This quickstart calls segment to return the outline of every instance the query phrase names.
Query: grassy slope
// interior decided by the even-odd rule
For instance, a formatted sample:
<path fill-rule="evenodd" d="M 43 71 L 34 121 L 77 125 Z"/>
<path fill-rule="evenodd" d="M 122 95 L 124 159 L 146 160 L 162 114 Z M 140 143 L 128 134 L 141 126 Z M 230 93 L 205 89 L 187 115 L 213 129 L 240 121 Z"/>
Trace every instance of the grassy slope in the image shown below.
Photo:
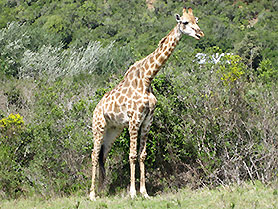
<path fill-rule="evenodd" d="M 167 208 L 245 208 L 278 208 L 278 185 L 266 186 L 260 183 L 256 183 L 255 185 L 247 184 L 239 186 L 221 187 L 212 190 L 206 189 L 202 189 L 196 190 L 184 189 L 174 194 L 172 193 L 164 194 L 153 197 L 149 200 L 138 198 L 134 200 L 129 199 L 127 196 L 123 197 L 116 196 L 110 197 L 103 197 L 94 202 L 89 201 L 86 197 L 68 197 L 45 200 L 38 198 L 34 198 L 15 200 L 7 201 L 3 201 L 0 208 L 37 208 L 35 209 L 44 208 L 101 208 L 160 208 L 158 209 Z"/>

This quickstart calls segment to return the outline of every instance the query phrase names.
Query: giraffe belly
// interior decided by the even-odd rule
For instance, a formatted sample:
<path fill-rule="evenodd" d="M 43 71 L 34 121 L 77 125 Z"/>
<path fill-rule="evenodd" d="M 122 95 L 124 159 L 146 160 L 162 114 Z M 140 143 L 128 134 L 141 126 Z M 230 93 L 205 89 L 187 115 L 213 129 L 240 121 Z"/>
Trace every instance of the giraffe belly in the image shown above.
<path fill-rule="evenodd" d="M 104 114 L 104 116 L 106 120 L 107 125 L 108 127 L 112 126 L 119 127 L 123 127 L 123 128 L 128 126 L 129 121 L 129 117 L 128 117 L 127 113 L 117 113 L 117 114 L 112 112 L 108 112 Z"/>

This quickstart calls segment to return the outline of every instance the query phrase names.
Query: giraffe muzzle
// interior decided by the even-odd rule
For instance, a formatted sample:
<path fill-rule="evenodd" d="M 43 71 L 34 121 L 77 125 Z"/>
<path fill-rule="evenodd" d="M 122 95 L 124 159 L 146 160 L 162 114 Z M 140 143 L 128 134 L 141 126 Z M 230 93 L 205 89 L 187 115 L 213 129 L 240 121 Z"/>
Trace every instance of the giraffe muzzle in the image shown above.
<path fill-rule="evenodd" d="M 204 37 L 204 33 L 200 30 L 195 30 L 195 37 L 198 41 L 201 37 Z"/>

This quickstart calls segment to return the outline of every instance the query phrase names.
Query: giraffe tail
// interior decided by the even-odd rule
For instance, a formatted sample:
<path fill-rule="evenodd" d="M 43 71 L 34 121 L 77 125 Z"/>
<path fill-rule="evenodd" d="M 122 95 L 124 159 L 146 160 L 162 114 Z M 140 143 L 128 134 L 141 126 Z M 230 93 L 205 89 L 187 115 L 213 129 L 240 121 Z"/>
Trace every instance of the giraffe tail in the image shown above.
<path fill-rule="evenodd" d="M 99 156 L 99 161 L 100 177 L 100 181 L 101 187 L 103 183 L 105 178 L 105 174 L 104 159 L 104 148 L 105 148 L 103 144 L 101 147 L 101 148 Z"/>

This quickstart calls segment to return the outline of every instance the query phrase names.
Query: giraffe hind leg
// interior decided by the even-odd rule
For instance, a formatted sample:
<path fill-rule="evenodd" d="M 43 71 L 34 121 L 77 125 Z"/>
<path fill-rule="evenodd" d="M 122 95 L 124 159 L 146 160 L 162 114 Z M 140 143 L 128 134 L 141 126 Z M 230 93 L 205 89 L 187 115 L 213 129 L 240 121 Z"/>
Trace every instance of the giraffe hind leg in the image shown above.
<path fill-rule="evenodd" d="M 103 188 L 103 182 L 104 184 L 106 174 L 105 169 L 105 163 L 110 150 L 113 144 L 113 143 L 116 139 L 121 133 L 123 129 L 122 127 L 109 127 L 111 128 L 107 128 L 103 138 L 103 143 L 100 150 L 99 159 L 99 169 L 100 174 L 99 185 L 99 189 L 102 190 Z"/>
<path fill-rule="evenodd" d="M 100 187 L 98 188 L 102 189 L 103 184 L 106 174 L 105 168 L 104 165 L 105 164 L 104 161 L 104 153 L 105 147 L 106 146 L 102 145 L 100 151 L 98 162 L 99 162 L 99 172 L 100 176 L 99 174 L 100 180 L 99 179 L 100 183 Z"/>
<path fill-rule="evenodd" d="M 142 124 L 140 131 L 140 145 L 139 152 L 140 160 L 139 158 L 140 172 L 140 192 L 143 197 L 148 198 L 149 198 L 149 196 L 146 189 L 145 182 L 146 181 L 145 174 L 145 164 L 144 164 L 147 154 L 146 150 L 147 138 L 153 119 L 153 117 L 154 107 L 148 114 Z"/>
<path fill-rule="evenodd" d="M 103 139 L 103 129 L 99 130 L 95 130 L 94 133 L 94 146 L 92 154 L 92 183 L 90 193 L 90 199 L 94 201 L 95 199 L 96 201 L 95 191 L 95 187 L 96 187 L 95 183 L 96 177 L 96 171 L 99 160 L 99 156 L 101 148 L 101 146 Z"/>

